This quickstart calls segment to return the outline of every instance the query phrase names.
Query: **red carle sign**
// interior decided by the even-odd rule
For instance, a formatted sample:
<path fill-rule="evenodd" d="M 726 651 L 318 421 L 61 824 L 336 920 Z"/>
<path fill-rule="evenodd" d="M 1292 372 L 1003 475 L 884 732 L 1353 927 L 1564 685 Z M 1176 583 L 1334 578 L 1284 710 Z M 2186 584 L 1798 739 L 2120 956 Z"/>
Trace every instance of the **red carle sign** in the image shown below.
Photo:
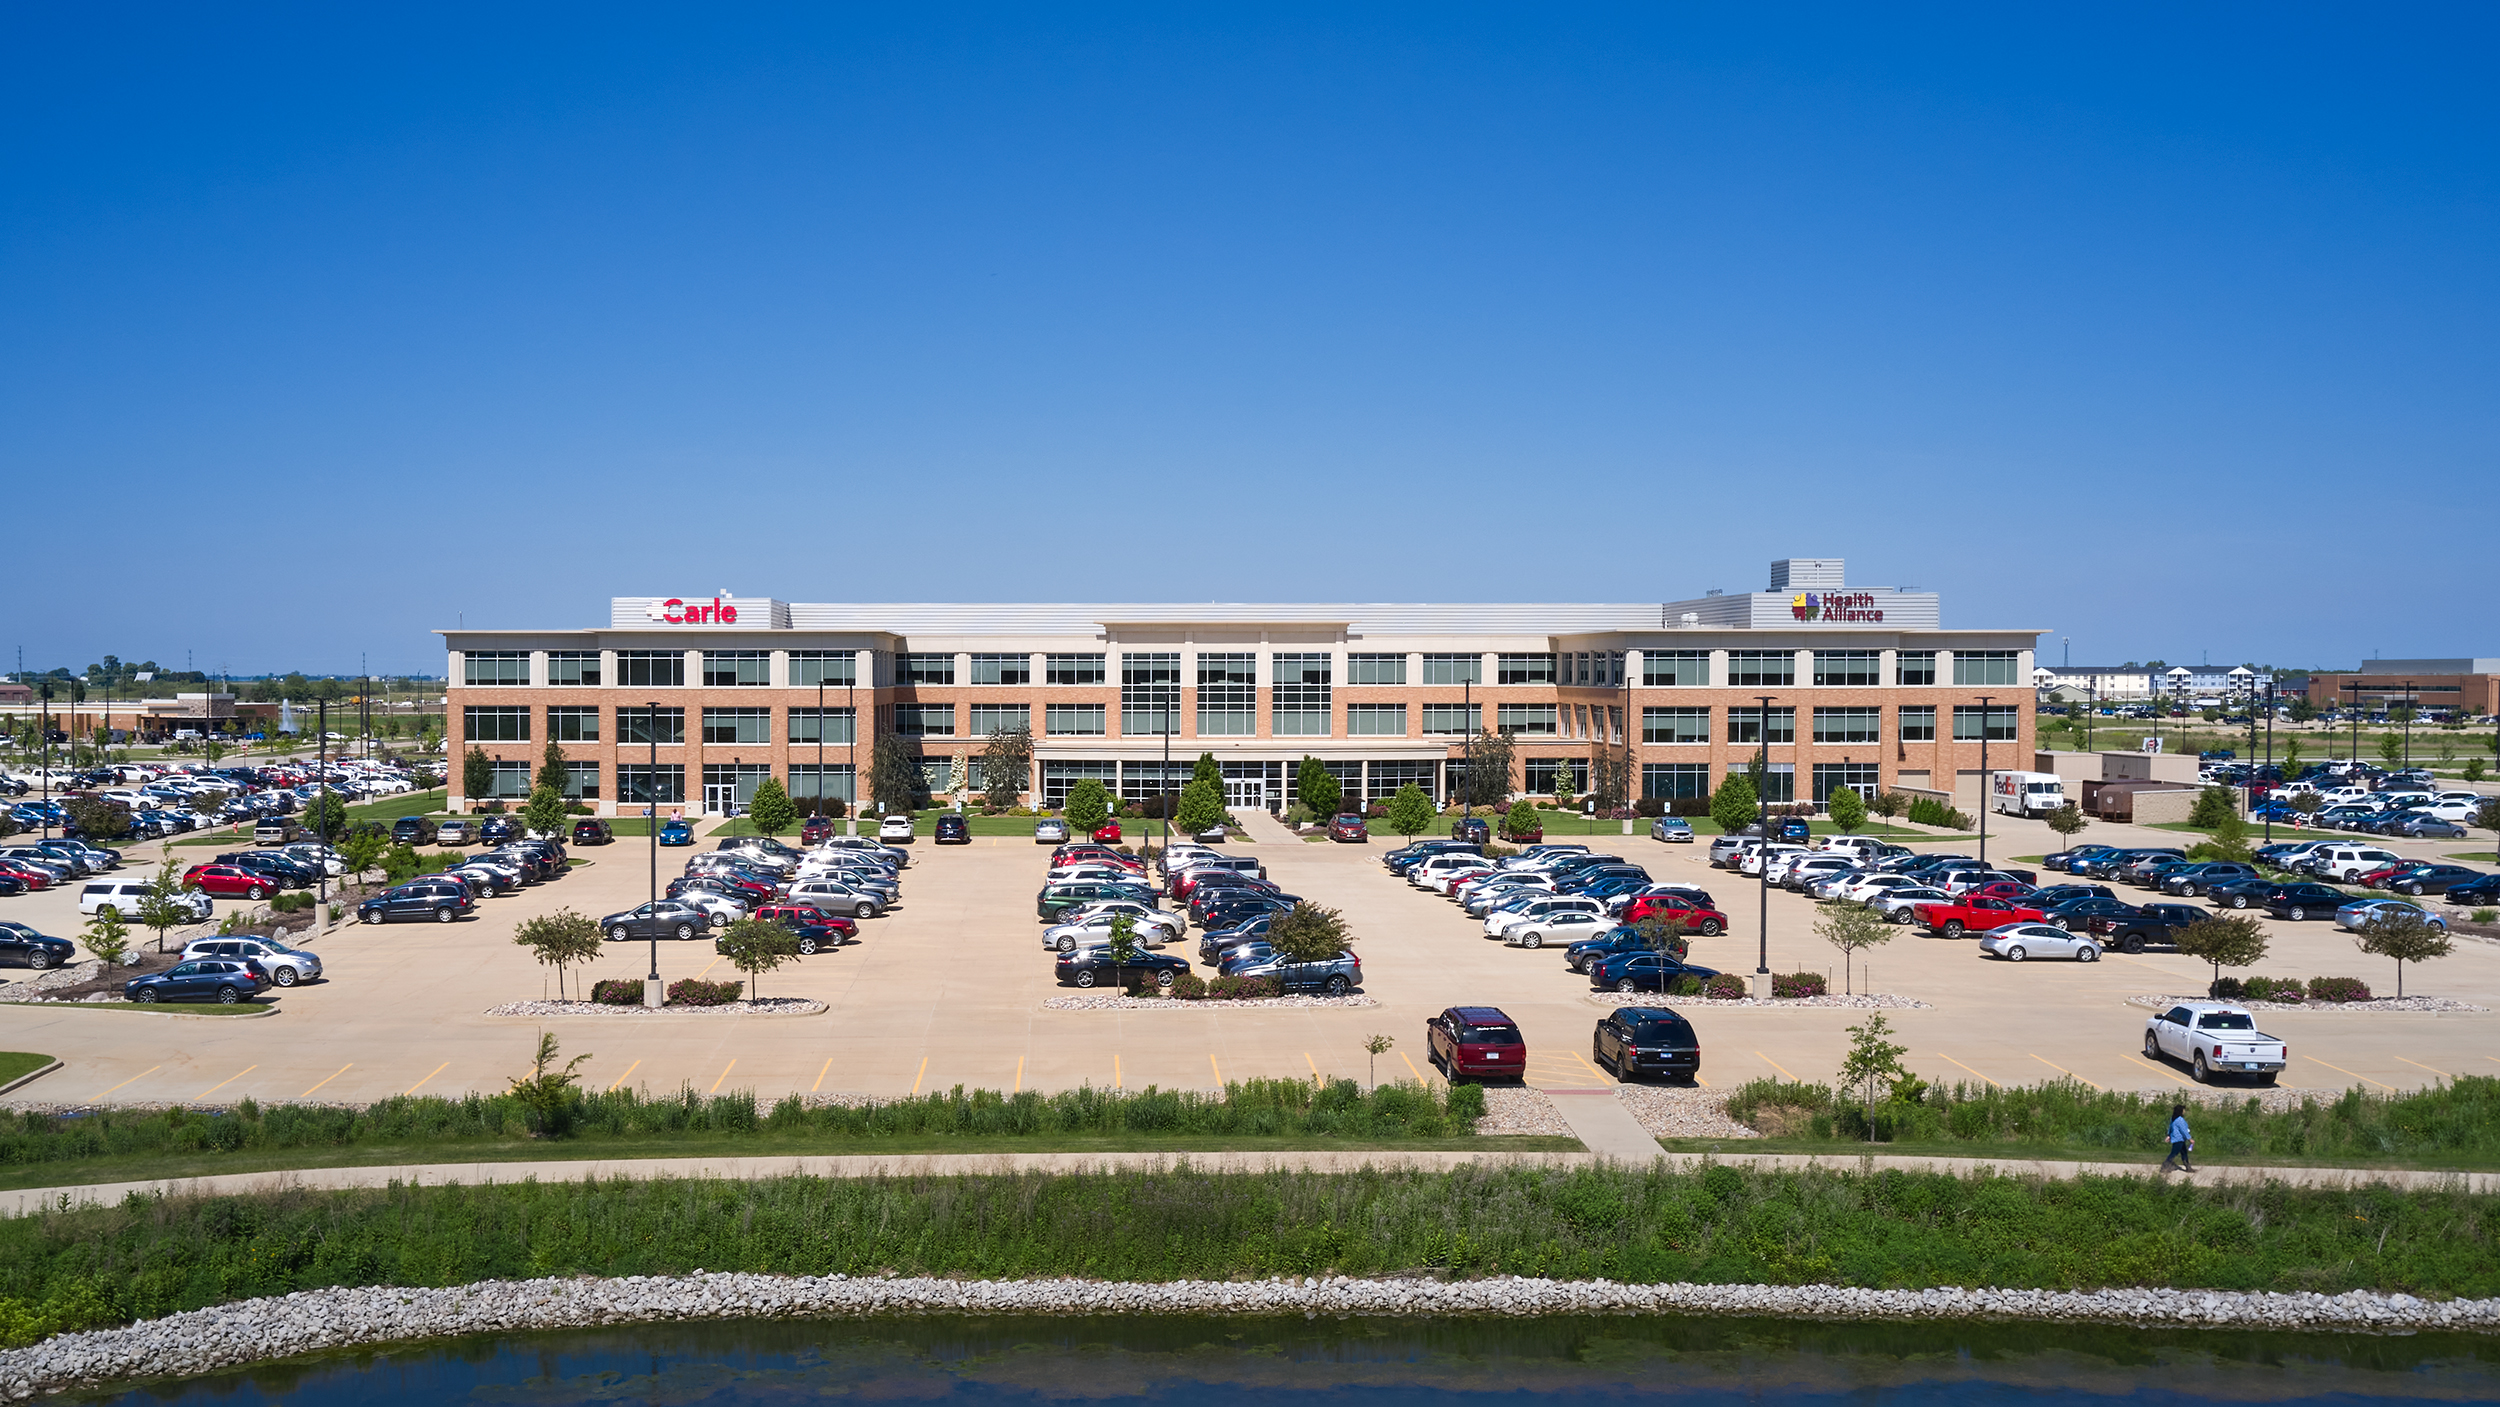
<path fill-rule="evenodd" d="M 738 619 L 737 606 L 724 604 L 716 595 L 709 604 L 691 605 L 679 598 L 669 598 L 648 607 L 648 615 L 652 620 L 673 624 L 735 624 Z"/>

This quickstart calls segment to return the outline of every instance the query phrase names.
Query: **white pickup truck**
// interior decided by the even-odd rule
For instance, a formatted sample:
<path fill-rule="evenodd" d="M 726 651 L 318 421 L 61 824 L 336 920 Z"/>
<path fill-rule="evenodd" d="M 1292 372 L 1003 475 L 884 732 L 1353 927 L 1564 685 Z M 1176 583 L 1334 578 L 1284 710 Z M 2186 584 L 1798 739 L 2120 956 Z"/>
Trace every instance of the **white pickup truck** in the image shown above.
<path fill-rule="evenodd" d="M 2258 1030 L 2251 1012 L 2229 1003 L 2200 1001 L 2180 1004 L 2147 1020 L 2143 1048 L 2148 1059 L 2158 1060 L 2166 1056 L 2187 1063 L 2195 1080 L 2206 1084 L 2223 1074 L 2253 1075 L 2261 1084 L 2272 1085 L 2288 1061 L 2287 1044 Z"/>

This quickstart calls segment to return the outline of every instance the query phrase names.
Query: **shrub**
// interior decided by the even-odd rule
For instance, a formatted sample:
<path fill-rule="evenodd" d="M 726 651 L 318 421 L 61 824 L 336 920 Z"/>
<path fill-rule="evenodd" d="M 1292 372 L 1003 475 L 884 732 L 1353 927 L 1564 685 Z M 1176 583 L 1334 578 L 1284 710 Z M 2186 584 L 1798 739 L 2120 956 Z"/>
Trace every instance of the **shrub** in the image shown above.
<path fill-rule="evenodd" d="M 2210 999 L 2224 1001 L 2243 999 L 2246 993 L 2246 985 L 2239 977 L 2215 977 L 2209 984 Z"/>
<path fill-rule="evenodd" d="M 1688 975 L 1677 978 L 1669 984 L 1666 995 L 1671 996 L 1695 997 L 1703 994 L 1703 979 Z"/>
<path fill-rule="evenodd" d="M 596 981 L 591 992 L 591 999 L 594 1003 L 625 1006 L 640 1006 L 644 999 L 644 983 L 640 980 L 611 980 Z"/>
<path fill-rule="evenodd" d="M 745 988 L 741 981 L 708 982 L 697 979 L 682 979 L 667 986 L 665 995 L 667 1004 L 703 1007 L 723 1005 L 737 1001 Z"/>
<path fill-rule="evenodd" d="M 1452 1084 L 1447 1097 L 1447 1109 L 1450 1118 L 1467 1126 L 1486 1115 L 1486 1098 L 1481 1085 L 1469 1083 Z"/>
<path fill-rule="evenodd" d="M 1827 979 L 1824 974 L 1815 972 L 1799 972 L 1788 974 L 1773 974 L 1773 996 L 1783 998 L 1819 997 L 1827 994 Z"/>
<path fill-rule="evenodd" d="M 2484 907 L 2472 910 L 2470 914 L 2470 921 L 2477 924 L 2488 925 L 2500 920 L 2500 909 Z"/>
<path fill-rule="evenodd" d="M 1709 999 L 1741 999 L 1747 996 L 1747 986 L 1742 977 L 1731 973 L 1721 973 L 1710 977 L 1704 984 L 1702 996 Z"/>
<path fill-rule="evenodd" d="M 2306 998 L 2306 984 L 2299 979 L 2285 979 L 2260 976 L 2253 976 L 2237 982 L 2242 999 L 2253 1001 L 2300 1001 Z"/>
<path fill-rule="evenodd" d="M 1971 825 L 1970 817 L 1934 798 L 1921 797 L 1911 801 L 1908 810 L 1908 819 L 1915 823 L 1966 831 Z"/>
<path fill-rule="evenodd" d="M 1675 798 L 1669 805 L 1667 814 L 1687 818 L 1706 817 L 1712 815 L 1711 800 L 1706 797 Z"/>
<path fill-rule="evenodd" d="M 476 809 L 479 814 L 498 815 L 504 814 L 507 808 L 505 803 L 500 800 L 489 800 L 479 804 Z"/>
<path fill-rule="evenodd" d="M 1180 1000 L 1199 1000 L 1207 996 L 1207 982 L 1195 970 L 1181 972 L 1175 976 L 1170 992 L 1172 998 Z"/>
<path fill-rule="evenodd" d="M 1664 803 L 1657 798 L 1643 797 L 1634 803 L 1633 809 L 1637 816 L 1644 818 L 1655 818 L 1664 814 Z"/>
<path fill-rule="evenodd" d="M 2370 989 L 2359 979 L 2344 977 L 2313 977 L 2306 983 L 2310 999 L 2339 1003 L 2372 1000 Z"/>
<path fill-rule="evenodd" d="M 1279 986 L 1273 979 L 1262 977 L 1219 976 L 1204 982 L 1208 999 L 1225 1000 L 1247 1000 L 1271 997 L 1279 994 Z"/>

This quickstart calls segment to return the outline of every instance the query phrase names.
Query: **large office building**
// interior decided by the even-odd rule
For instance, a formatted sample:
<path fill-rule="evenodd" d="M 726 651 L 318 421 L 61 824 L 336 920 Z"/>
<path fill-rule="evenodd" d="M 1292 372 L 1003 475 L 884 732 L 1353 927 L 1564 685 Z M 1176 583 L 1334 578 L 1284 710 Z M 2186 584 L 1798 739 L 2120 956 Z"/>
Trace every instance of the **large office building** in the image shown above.
<path fill-rule="evenodd" d="M 1282 802 L 1302 757 L 1319 757 L 1353 796 L 1382 799 L 1409 782 L 1449 799 L 1471 729 L 1499 730 L 1514 743 L 1513 793 L 1587 792 L 1601 750 L 1629 760 L 1636 795 L 1700 798 L 1767 748 L 1771 799 L 1826 801 L 1834 788 L 1929 788 L 1976 804 L 1984 738 L 1996 767 L 2025 766 L 2032 754 L 2034 629 L 1945 630 L 1935 593 L 1848 586 L 1837 558 L 1774 562 L 1767 589 L 1658 604 L 809 604 L 734 595 L 615 597 L 606 624 L 574 629 L 445 631 L 454 756 L 479 748 L 492 762 L 491 797 L 524 797 L 548 738 L 565 749 L 573 794 L 608 815 L 653 805 L 710 813 L 745 804 L 765 777 L 779 778 L 802 806 L 820 795 L 856 802 L 880 736 L 909 748 L 933 794 L 985 786 L 979 763 L 991 733 L 1023 728 L 1033 740 L 1026 801 L 1052 807 L 1087 777 L 1130 799 L 1178 789 L 1202 752 L 1219 760 L 1232 807 Z"/>
<path fill-rule="evenodd" d="M 2444 659 L 2373 659 L 2353 671 L 2319 672 L 2308 677 L 2307 691 L 2310 702 L 2322 708 L 2359 707 L 2375 713 L 2408 702 L 2419 712 L 2467 721 L 2500 713 L 2500 658 L 2448 658 Z"/>

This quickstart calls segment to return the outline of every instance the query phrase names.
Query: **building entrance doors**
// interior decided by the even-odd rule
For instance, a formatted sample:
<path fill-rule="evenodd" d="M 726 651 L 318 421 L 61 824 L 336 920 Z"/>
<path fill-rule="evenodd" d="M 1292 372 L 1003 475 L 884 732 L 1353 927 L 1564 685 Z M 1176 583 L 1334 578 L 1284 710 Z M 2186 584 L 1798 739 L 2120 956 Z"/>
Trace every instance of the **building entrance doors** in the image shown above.
<path fill-rule="evenodd" d="M 1264 779 L 1226 778 L 1223 783 L 1226 810 L 1266 810 L 1266 790 Z"/>
<path fill-rule="evenodd" d="M 733 815 L 737 806 L 737 786 L 733 783 L 707 783 L 704 787 L 704 815 Z"/>

